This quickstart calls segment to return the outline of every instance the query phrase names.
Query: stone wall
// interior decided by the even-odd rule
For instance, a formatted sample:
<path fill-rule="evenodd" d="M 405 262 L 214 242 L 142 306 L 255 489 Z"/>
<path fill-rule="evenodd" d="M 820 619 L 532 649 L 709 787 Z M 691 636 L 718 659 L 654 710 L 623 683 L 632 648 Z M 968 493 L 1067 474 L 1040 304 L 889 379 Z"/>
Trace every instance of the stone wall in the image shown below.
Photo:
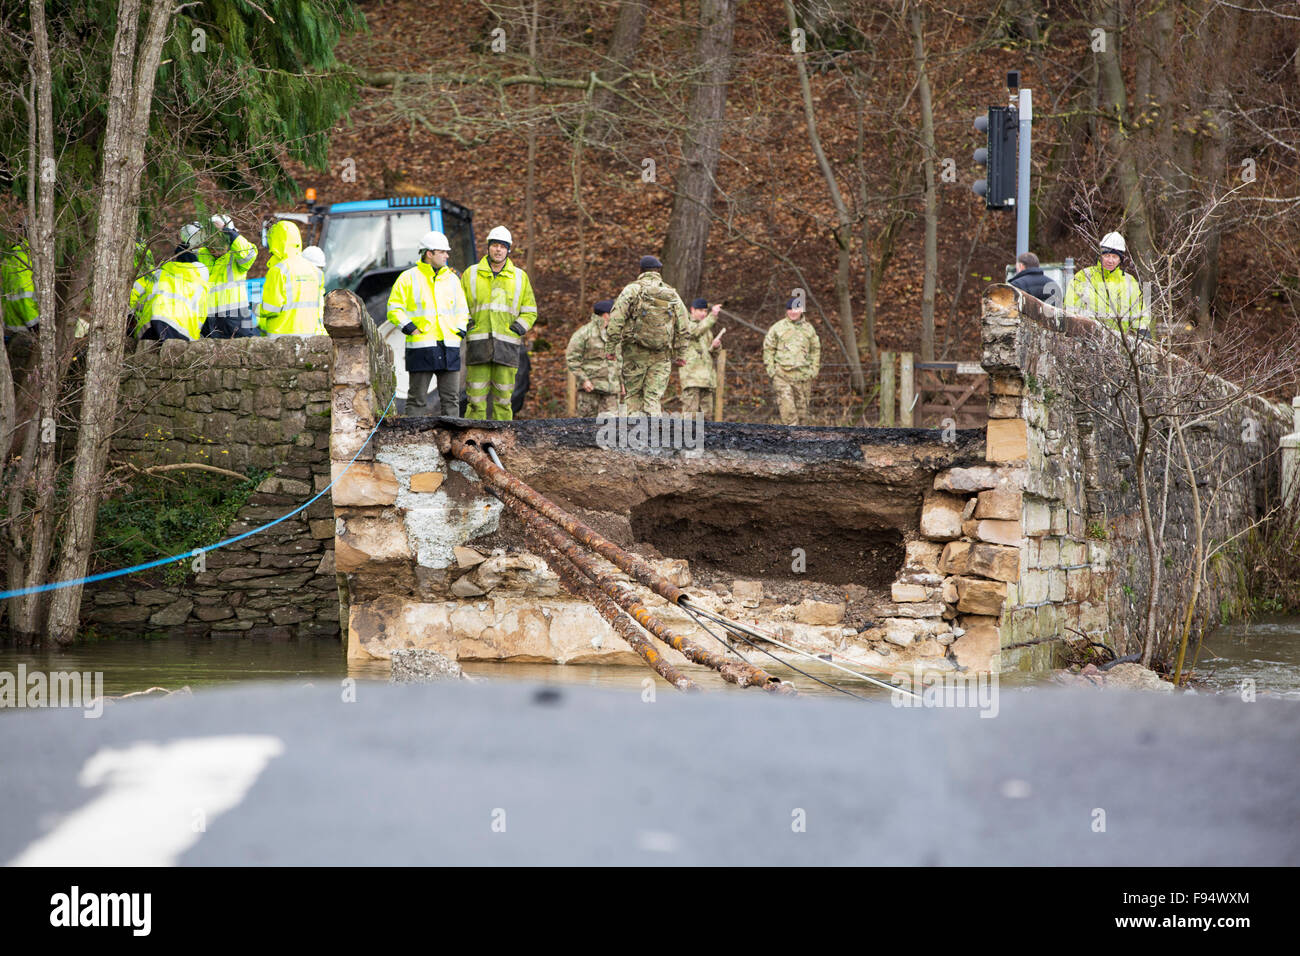
<path fill-rule="evenodd" d="M 1114 416 L 1118 383 L 1131 382 L 1129 359 L 1116 334 L 1089 319 L 1068 315 L 1006 286 L 994 286 L 983 297 L 983 364 L 991 377 L 987 454 L 994 468 L 986 481 L 971 482 L 981 504 L 998 497 L 1013 517 L 1019 495 L 1018 520 L 997 531 L 1020 549 L 1018 574 L 1009 580 L 1000 626 L 1003 647 L 1057 634 L 1085 635 L 1116 648 L 1135 649 L 1148 594 L 1149 559 L 1142 527 L 1133 448 Z M 1289 408 L 1243 392 L 1176 359 L 1166 363 L 1152 345 L 1140 344 L 1136 358 L 1148 368 L 1143 377 L 1150 407 L 1200 411 L 1185 434 L 1206 518 L 1206 541 L 1223 543 L 1249 526 L 1278 502 L 1278 446 L 1291 421 Z M 1153 514 L 1164 525 L 1160 621 L 1167 625 L 1178 619 L 1194 561 L 1194 494 L 1168 424 L 1157 423 L 1145 468 Z M 1201 624 L 1214 624 L 1220 600 L 1235 584 L 1216 563 L 1200 600 Z M 1005 653 L 1002 666 L 1049 667 L 1055 646 L 1042 644 Z M 982 527 L 971 527 L 963 540 L 992 541 Z"/>
<path fill-rule="evenodd" d="M 327 337 L 286 337 L 153 343 L 128 356 L 122 386 L 118 433 L 110 457 L 142 467 L 179 463 L 211 464 L 242 473 L 249 467 L 272 470 L 222 536 L 231 538 L 290 512 L 328 484 L 332 347 Z M 159 580 L 158 572 L 112 579 L 86 588 L 82 620 L 103 630 L 137 632 L 160 630 L 286 638 L 338 635 L 339 607 L 334 567 L 332 512 L 328 495 L 294 517 L 232 546 L 204 554 L 202 568 L 177 586 L 146 586 L 140 580 Z M 182 481 L 193 472 L 177 471 L 167 475 Z"/>

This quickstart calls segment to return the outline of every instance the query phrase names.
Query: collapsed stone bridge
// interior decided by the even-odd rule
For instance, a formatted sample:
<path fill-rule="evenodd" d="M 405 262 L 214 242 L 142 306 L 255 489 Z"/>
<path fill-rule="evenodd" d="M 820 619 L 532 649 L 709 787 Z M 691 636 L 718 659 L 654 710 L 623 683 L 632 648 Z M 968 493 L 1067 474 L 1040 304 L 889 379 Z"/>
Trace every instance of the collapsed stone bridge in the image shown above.
<path fill-rule="evenodd" d="M 1007 287 L 991 287 L 984 300 L 984 366 L 990 375 L 990 424 L 979 430 L 809 428 L 705 422 L 701 436 L 682 430 L 673 442 L 649 441 L 596 420 L 539 420 L 498 423 L 426 418 L 378 420 L 394 394 L 390 356 L 359 300 L 344 291 L 327 297 L 325 323 L 334 342 L 331 455 L 334 476 L 335 558 L 349 658 L 386 658 L 395 649 L 428 646 L 456 659 L 591 663 L 639 661 L 593 607 L 563 591 L 556 575 L 529 547 L 521 528 L 469 466 L 448 456 L 452 434 L 498 453 L 506 470 L 620 546 L 643 556 L 701 607 L 761 626 L 786 643 L 889 672 L 902 668 L 983 670 L 1050 663 L 1051 644 L 1024 642 L 1067 632 L 1107 641 L 1126 623 L 1109 609 L 1138 582 L 1133 499 L 1118 491 L 1106 445 L 1116 440 L 1062 396 L 1060 361 L 1091 362 L 1100 327 L 1072 322 Z M 1212 519 L 1227 529 L 1249 522 L 1269 493 L 1269 456 L 1247 449 L 1225 486 L 1234 506 Z M 700 633 L 694 618 L 642 587 L 639 599 L 675 631 Z M 1258 400 L 1265 447 L 1275 448 L 1287 418 L 1283 408 Z"/>

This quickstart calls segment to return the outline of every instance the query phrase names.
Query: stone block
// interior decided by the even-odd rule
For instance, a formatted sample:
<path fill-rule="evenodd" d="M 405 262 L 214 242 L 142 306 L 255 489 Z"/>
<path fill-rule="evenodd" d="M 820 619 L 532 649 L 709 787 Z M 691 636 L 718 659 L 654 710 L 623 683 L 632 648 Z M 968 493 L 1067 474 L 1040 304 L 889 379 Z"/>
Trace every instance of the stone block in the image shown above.
<path fill-rule="evenodd" d="M 199 607 L 194 610 L 193 614 L 199 620 L 205 622 L 213 622 L 223 620 L 234 616 L 234 610 L 227 606 L 216 606 L 214 607 Z"/>
<path fill-rule="evenodd" d="M 510 554 L 491 556 L 477 566 L 471 575 L 478 586 L 489 592 L 498 588 L 509 591 L 521 591 L 537 596 L 552 596 L 559 593 L 559 579 L 542 558 L 527 552 L 518 552 Z"/>
<path fill-rule="evenodd" d="M 1064 602 L 1066 598 L 1067 586 L 1067 579 L 1066 572 L 1058 569 L 1047 570 L 1049 587 L 1047 600 L 1056 603 Z"/>
<path fill-rule="evenodd" d="M 137 592 L 134 597 L 135 603 L 148 606 L 161 606 L 174 602 L 178 596 L 174 591 L 160 589 L 152 589 Z"/>
<path fill-rule="evenodd" d="M 150 626 L 165 627 L 175 627 L 185 623 L 194 607 L 194 602 L 188 598 L 180 598 L 150 616 L 149 620 Z"/>
<path fill-rule="evenodd" d="M 798 622 L 810 625 L 830 626 L 838 624 L 843 621 L 846 608 L 844 604 L 823 602 L 806 599 L 796 608 L 795 617 Z"/>
<path fill-rule="evenodd" d="M 1018 548 L 1009 546 L 981 543 L 973 546 L 970 552 L 968 572 L 1004 582 L 1017 582 L 1020 576 L 1020 553 Z"/>
<path fill-rule="evenodd" d="M 956 579 L 959 598 L 957 606 L 959 611 L 968 613 L 990 615 L 1000 614 L 1007 595 L 1007 583 L 961 576 Z"/>
<path fill-rule="evenodd" d="M 993 419 L 1002 419 L 1022 417 L 1023 409 L 1023 402 L 1020 396 L 1005 396 L 995 395 L 990 397 L 988 404 L 988 418 Z"/>
<path fill-rule="evenodd" d="M 1051 534 L 1061 536 L 1067 534 L 1068 530 L 1068 509 L 1063 505 L 1053 505 L 1051 511 L 1051 520 L 1050 524 Z"/>
<path fill-rule="evenodd" d="M 1024 394 L 1024 383 L 1022 377 L 1016 373 L 1004 373 L 1000 372 L 990 375 L 989 382 L 989 390 L 991 395 L 1003 395 L 1020 396 Z"/>
<path fill-rule="evenodd" d="M 486 593 L 485 589 L 479 586 L 470 575 L 466 575 L 459 578 L 451 585 L 450 589 L 451 593 L 457 597 L 465 598 L 482 596 Z"/>
<path fill-rule="evenodd" d="M 967 541 L 953 541 L 945 545 L 939 563 L 940 570 L 947 574 L 963 574 L 969 566 L 970 554 L 972 547 L 972 543 Z"/>
<path fill-rule="evenodd" d="M 731 589 L 733 598 L 740 603 L 743 607 L 754 608 L 758 607 L 763 595 L 762 583 L 757 581 L 734 580 Z"/>
<path fill-rule="evenodd" d="M 968 493 L 1005 486 L 1020 486 L 1026 475 L 1024 468 L 1012 468 L 1005 466 L 982 465 L 978 466 L 950 468 L 937 474 L 933 484 L 934 490 L 964 493 Z"/>
<path fill-rule="evenodd" d="M 340 532 L 336 535 L 335 560 L 337 570 L 341 573 L 353 573 L 371 562 L 406 565 L 413 560 L 414 554 L 401 521 L 386 519 L 382 517 L 359 517 L 346 519 Z"/>
<path fill-rule="evenodd" d="M 1049 533 L 1051 526 L 1051 513 L 1050 506 L 1044 501 L 1026 501 L 1023 510 L 1024 533 L 1025 537 L 1037 537 Z"/>
<path fill-rule="evenodd" d="M 891 588 L 891 598 L 895 603 L 922 602 L 927 599 L 927 590 L 922 586 L 911 584 L 894 583 Z"/>
<path fill-rule="evenodd" d="M 1021 491 L 1008 488 L 997 488 L 979 492 L 974 517 L 981 519 L 1017 520 L 1021 518 L 1022 496 Z"/>
<path fill-rule="evenodd" d="M 1019 583 L 1019 593 L 1020 603 L 1026 605 L 1033 605 L 1040 604 L 1048 600 L 1050 572 L 1034 569 L 1026 573 Z"/>
<path fill-rule="evenodd" d="M 1091 595 L 1091 572 L 1086 568 L 1079 568 L 1066 571 L 1066 600 L 1072 602 L 1081 602 L 1089 600 Z"/>
<path fill-rule="evenodd" d="M 968 536 L 984 542 L 1018 547 L 1022 541 L 1021 522 L 991 519 L 976 519 L 964 523 L 963 532 Z"/>
<path fill-rule="evenodd" d="M 315 613 L 312 608 L 293 605 L 282 605 L 271 610 L 270 617 L 273 623 L 277 625 L 290 625 L 314 619 Z"/>
<path fill-rule="evenodd" d="M 944 604 L 951 605 L 956 605 L 959 599 L 959 593 L 955 577 L 950 577 L 945 580 L 941 590 L 941 600 Z"/>
<path fill-rule="evenodd" d="M 1042 568 L 1053 568 L 1060 565 L 1060 543 L 1058 539 L 1045 537 L 1040 540 L 1036 566 Z"/>
<path fill-rule="evenodd" d="M 143 624 L 149 619 L 151 612 L 148 607 L 132 604 L 120 605 L 94 608 L 87 616 L 92 622 L 109 625 L 136 625 Z"/>
<path fill-rule="evenodd" d="M 458 567 L 463 568 L 469 568 L 474 567 L 486 560 L 486 556 L 475 548 L 467 546 L 455 546 L 453 549 L 453 555 Z"/>
<path fill-rule="evenodd" d="M 415 493 L 431 493 L 437 491 L 445 479 L 445 474 L 438 472 L 422 472 L 411 475 L 410 484 L 410 490 Z"/>
<path fill-rule="evenodd" d="M 905 548 L 905 567 L 915 568 L 936 574 L 939 570 L 938 562 L 941 553 L 945 547 L 942 543 L 925 540 L 914 540 L 906 542 Z"/>
<path fill-rule="evenodd" d="M 890 617 L 920 619 L 927 618 L 940 618 L 944 611 L 944 605 L 939 602 L 922 602 L 918 603 L 905 603 L 878 605 L 875 611 L 883 617 Z"/>
<path fill-rule="evenodd" d="M 990 419 L 986 432 L 986 460 L 992 462 L 1026 461 L 1028 457 L 1028 447 L 1027 424 L 1024 419 Z"/>
<path fill-rule="evenodd" d="M 969 629 L 952 643 L 951 652 L 960 666 L 970 671 L 985 672 L 997 669 L 1001 638 L 999 628 L 992 626 L 982 626 Z"/>
<path fill-rule="evenodd" d="M 354 506 L 359 507 L 394 504 L 399 490 L 398 482 L 392 468 L 388 464 L 358 460 L 344 473 L 345 464 L 335 462 L 333 466 L 334 485 L 331 491 L 334 506 Z"/>
<path fill-rule="evenodd" d="M 332 519 L 309 520 L 309 525 L 311 537 L 318 540 L 332 539 L 335 534 L 335 521 Z"/>
<path fill-rule="evenodd" d="M 281 393 L 278 389 L 267 386 L 256 388 L 253 397 L 253 413 L 261 418 L 270 419 L 278 418 L 282 410 L 282 400 Z"/>
<path fill-rule="evenodd" d="M 965 499 L 956 495 L 940 492 L 926 494 L 922 509 L 920 524 L 920 531 L 923 536 L 935 540 L 953 540 L 961 535 L 962 513 L 965 503 Z"/>

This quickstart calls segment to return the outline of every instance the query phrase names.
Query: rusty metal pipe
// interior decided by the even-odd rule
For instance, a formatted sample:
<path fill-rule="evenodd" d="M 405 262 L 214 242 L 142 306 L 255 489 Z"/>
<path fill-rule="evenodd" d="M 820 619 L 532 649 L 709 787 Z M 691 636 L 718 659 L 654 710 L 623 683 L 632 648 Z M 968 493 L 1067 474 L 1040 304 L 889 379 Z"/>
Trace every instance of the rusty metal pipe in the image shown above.
<path fill-rule="evenodd" d="M 569 558 L 552 547 L 531 527 L 525 532 L 548 564 L 557 574 L 570 592 L 592 604 L 646 664 L 671 685 L 684 692 L 699 690 L 694 682 L 663 657 L 648 639 L 639 633 L 633 620 L 607 596 L 589 582 Z"/>
<path fill-rule="evenodd" d="M 659 621 L 646 606 L 609 573 L 601 569 L 590 555 L 584 553 L 576 543 L 567 537 L 553 524 L 521 501 L 502 496 L 503 503 L 524 522 L 525 530 L 558 552 L 591 581 L 600 592 L 612 599 L 644 629 L 694 662 L 718 671 L 724 679 L 741 687 L 754 686 L 780 693 L 795 693 L 793 686 L 744 661 L 731 660 L 700 645 L 690 638 L 678 634 Z"/>
<path fill-rule="evenodd" d="M 450 454 L 472 466 L 490 487 L 498 488 L 521 500 L 576 539 L 631 575 L 635 579 L 672 603 L 679 604 L 685 593 L 662 577 L 643 559 L 622 549 L 576 518 L 566 512 L 494 463 L 479 449 L 468 444 L 458 436 L 452 436 L 450 443 Z"/>
<path fill-rule="evenodd" d="M 689 638 L 675 634 L 655 619 L 644 606 L 595 565 L 558 531 L 557 525 L 579 542 L 599 553 L 674 604 L 688 597 L 679 588 L 664 579 L 644 560 L 621 549 L 492 462 L 486 454 L 455 436 L 450 441 L 450 453 L 473 467 L 493 491 L 527 526 L 536 528 L 549 542 L 568 557 L 612 598 L 631 613 L 642 626 L 694 662 L 718 671 L 724 679 L 741 686 L 755 686 L 783 694 L 795 694 L 795 687 L 746 662 L 730 660 L 701 646 Z"/>

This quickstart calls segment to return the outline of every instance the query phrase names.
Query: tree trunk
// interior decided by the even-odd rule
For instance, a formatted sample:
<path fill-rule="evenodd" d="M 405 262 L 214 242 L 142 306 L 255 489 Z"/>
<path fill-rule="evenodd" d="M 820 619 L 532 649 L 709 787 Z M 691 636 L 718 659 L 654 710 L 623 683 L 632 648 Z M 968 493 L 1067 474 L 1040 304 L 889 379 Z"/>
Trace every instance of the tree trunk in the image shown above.
<path fill-rule="evenodd" d="M 110 75 L 97 225 L 92 254 L 95 265 L 92 287 L 85 392 L 98 400 L 83 403 L 68 499 L 69 506 L 57 579 L 70 580 L 84 576 L 92 549 L 101 483 L 116 412 L 124 344 L 119 318 L 126 311 L 130 275 L 133 270 L 135 224 L 138 220 L 140 184 L 156 74 L 172 11 L 172 0 L 152 0 L 144 36 L 137 51 L 139 0 L 120 0 L 115 41 L 116 57 Z M 53 591 L 47 622 L 47 633 L 60 644 L 72 643 L 78 626 L 82 584 Z"/>
<path fill-rule="evenodd" d="M 611 84 L 619 77 L 632 70 L 635 63 L 649 5 L 643 0 L 624 0 L 619 5 L 618 14 L 606 57 L 606 65 L 597 73 L 601 80 Z M 592 134 L 594 138 L 603 140 L 615 129 L 615 91 L 606 87 L 601 87 L 596 90 L 592 105 L 595 114 Z"/>
<path fill-rule="evenodd" d="M 29 68 L 32 76 L 31 129 L 29 134 L 28 219 L 28 243 L 38 311 L 40 318 L 35 366 L 37 389 L 36 419 L 28 428 L 36 437 L 32 518 L 26 530 L 23 587 L 34 587 L 44 583 L 48 576 L 54 540 L 55 515 L 56 415 L 59 387 L 56 345 L 58 315 L 54 293 L 54 178 L 56 173 L 53 132 L 52 71 L 43 0 L 32 0 L 30 7 L 33 48 Z M 36 639 L 41 634 L 40 614 L 45 602 L 42 593 L 18 597 L 11 606 L 10 629 L 22 640 Z M 18 488 L 17 493 L 24 496 L 25 489 Z"/>
<path fill-rule="evenodd" d="M 663 275 L 666 281 L 677 288 L 688 301 L 697 296 L 711 220 L 714 179 L 719 158 L 734 29 L 735 0 L 701 0 L 701 28 L 695 57 L 696 69 L 702 74 L 695 86 L 689 110 L 686 136 L 663 252 Z"/>
<path fill-rule="evenodd" d="M 859 97 L 857 115 L 857 144 L 855 152 L 855 164 L 858 177 L 858 214 L 861 231 L 861 257 L 864 269 L 864 304 L 862 325 L 856 339 L 859 350 L 866 349 L 873 367 L 878 360 L 878 351 L 875 332 L 876 294 L 873 272 L 873 266 L 869 236 L 868 194 L 865 155 L 865 99 Z"/>
<path fill-rule="evenodd" d="M 849 260 L 851 256 L 853 221 L 819 137 L 811 89 L 803 51 L 796 49 L 794 55 L 803 102 L 810 143 L 828 189 L 838 224 L 831 230 L 838 254 L 836 287 L 841 335 L 847 345 L 845 352 L 848 359 L 852 387 L 859 394 L 865 393 L 866 387 L 857 346 L 857 330 L 853 319 L 849 283 Z M 797 26 L 797 19 L 791 0 L 785 0 L 788 24 L 792 35 Z"/>
<path fill-rule="evenodd" d="M 1130 254 L 1140 266 L 1150 265 L 1153 248 L 1146 203 L 1141 186 L 1142 181 L 1129 130 L 1128 100 L 1118 49 L 1121 19 L 1120 0 L 1098 0 L 1095 22 L 1106 31 L 1105 48 L 1096 54 L 1103 97 L 1103 109 L 1112 117 L 1118 141 L 1118 170 L 1125 203 L 1125 221 L 1123 225 Z M 1102 232 L 1111 231 L 1108 225 Z"/>
<path fill-rule="evenodd" d="M 527 98 L 528 106 L 527 159 L 525 201 L 525 234 L 526 240 L 524 269 L 528 276 L 533 277 L 534 251 L 537 244 L 535 226 L 535 189 L 537 142 L 537 128 L 534 118 L 537 90 L 536 85 L 529 85 Z M 530 74 L 537 75 L 537 40 L 539 0 L 534 0 L 529 27 L 528 49 Z"/>
<path fill-rule="evenodd" d="M 914 3 L 911 8 L 910 21 L 921 112 L 921 126 L 925 188 L 925 205 L 924 270 L 921 321 L 921 360 L 933 362 L 935 333 L 934 318 L 937 277 L 937 201 L 934 155 L 935 151 L 934 121 L 924 42 L 922 17 L 919 3 Z"/>

